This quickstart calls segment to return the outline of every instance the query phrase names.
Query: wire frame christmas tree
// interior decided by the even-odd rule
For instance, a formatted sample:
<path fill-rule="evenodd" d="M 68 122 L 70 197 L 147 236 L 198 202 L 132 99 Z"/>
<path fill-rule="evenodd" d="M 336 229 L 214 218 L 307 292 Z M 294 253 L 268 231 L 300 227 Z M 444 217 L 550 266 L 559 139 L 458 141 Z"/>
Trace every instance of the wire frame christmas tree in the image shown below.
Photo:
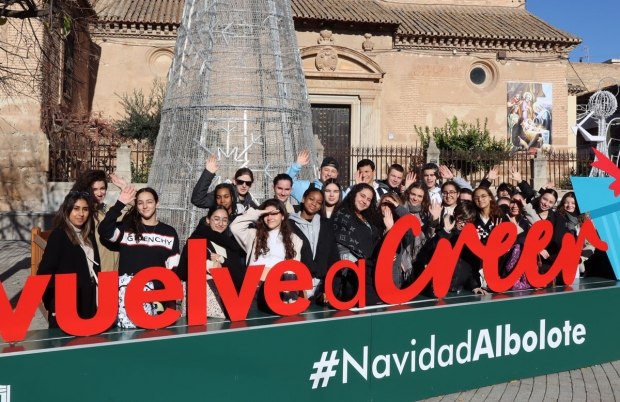
<path fill-rule="evenodd" d="M 211 186 L 233 179 L 238 168 L 249 167 L 254 173 L 253 197 L 259 201 L 272 197 L 271 183 L 274 176 L 287 170 L 301 150 L 308 149 L 313 156 L 310 167 L 301 173 L 312 177 L 318 168 L 312 133 L 310 106 L 294 28 L 289 0 L 187 0 L 178 33 L 173 63 L 169 72 L 160 128 L 148 184 L 157 190 L 160 197 L 159 218 L 176 228 L 183 242 L 206 213 L 190 204 L 192 190 L 205 167 L 206 158 L 216 154 L 222 164 Z"/>

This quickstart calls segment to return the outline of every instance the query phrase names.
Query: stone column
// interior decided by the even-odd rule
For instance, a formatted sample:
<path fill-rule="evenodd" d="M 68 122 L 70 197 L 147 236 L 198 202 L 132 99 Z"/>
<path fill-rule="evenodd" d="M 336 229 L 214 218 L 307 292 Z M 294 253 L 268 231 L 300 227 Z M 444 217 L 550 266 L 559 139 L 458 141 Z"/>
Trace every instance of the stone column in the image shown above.
<path fill-rule="evenodd" d="M 317 155 L 317 161 L 321 164 L 324 158 L 324 147 L 321 143 L 319 137 L 315 133 L 314 137 L 314 141 Z"/>
<path fill-rule="evenodd" d="M 438 165 L 439 167 L 439 163 L 440 151 L 437 146 L 435 142 L 434 138 L 431 137 L 427 151 L 426 163 L 434 163 Z"/>
<path fill-rule="evenodd" d="M 531 184 L 536 191 L 540 188 L 547 183 L 547 160 L 545 156 L 539 148 L 536 154 L 532 161 L 532 182 Z"/>
<path fill-rule="evenodd" d="M 132 176 L 131 173 L 131 150 L 126 144 L 122 144 L 117 150 L 116 170 L 114 173 L 119 176 L 123 177 L 130 184 Z"/>
<path fill-rule="evenodd" d="M 364 96 L 360 96 L 361 106 L 361 146 L 380 146 L 378 117 L 376 108 L 375 107 L 375 96 Z"/>

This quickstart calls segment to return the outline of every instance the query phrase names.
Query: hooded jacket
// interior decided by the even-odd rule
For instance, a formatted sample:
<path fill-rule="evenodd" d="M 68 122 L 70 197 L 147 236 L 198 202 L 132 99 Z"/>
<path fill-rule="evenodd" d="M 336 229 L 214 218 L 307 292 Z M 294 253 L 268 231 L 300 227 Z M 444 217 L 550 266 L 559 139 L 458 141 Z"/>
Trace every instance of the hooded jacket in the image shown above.
<path fill-rule="evenodd" d="M 340 259 L 331 220 L 320 216 L 316 214 L 311 223 L 301 217 L 299 212 L 289 214 L 289 218 L 292 222 L 293 228 L 298 237 L 306 239 L 313 252 L 314 269 L 310 268 L 315 278 L 324 279 L 329 268 Z"/>

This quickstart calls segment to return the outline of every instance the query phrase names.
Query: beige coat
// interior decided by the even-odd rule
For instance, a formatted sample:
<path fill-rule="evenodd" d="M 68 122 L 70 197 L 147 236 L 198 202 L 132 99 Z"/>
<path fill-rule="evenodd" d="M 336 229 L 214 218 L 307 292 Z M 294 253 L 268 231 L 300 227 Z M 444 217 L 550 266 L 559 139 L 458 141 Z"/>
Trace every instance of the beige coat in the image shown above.
<path fill-rule="evenodd" d="M 98 249 L 100 257 L 100 264 L 101 272 L 107 272 L 118 271 L 119 263 L 119 251 L 112 250 L 102 244 L 98 230 L 99 223 L 105 218 L 105 214 L 102 210 L 98 210 L 97 215 L 98 220 L 95 218 L 95 236 Z M 127 211 L 126 208 L 116 222 L 120 222 L 125 215 Z"/>
<path fill-rule="evenodd" d="M 235 219 L 230 225 L 230 229 L 240 246 L 244 249 L 248 256 L 247 263 L 251 260 L 255 252 L 256 228 L 250 228 L 251 224 L 256 222 L 260 217 L 260 212 L 250 207 L 244 214 L 237 217 Z M 295 260 L 300 261 L 301 257 L 301 249 L 304 242 L 297 236 L 293 232 L 292 237 L 294 248 L 296 254 L 294 258 Z"/>

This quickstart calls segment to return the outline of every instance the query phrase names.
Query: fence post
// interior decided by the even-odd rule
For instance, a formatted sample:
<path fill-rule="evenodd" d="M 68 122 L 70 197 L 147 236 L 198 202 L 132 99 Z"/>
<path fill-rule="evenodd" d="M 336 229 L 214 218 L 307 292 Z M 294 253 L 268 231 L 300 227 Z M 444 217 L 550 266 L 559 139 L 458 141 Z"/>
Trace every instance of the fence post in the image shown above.
<path fill-rule="evenodd" d="M 126 144 L 122 144 L 117 150 L 116 170 L 115 174 L 124 178 L 125 178 L 128 183 L 131 182 L 132 175 L 131 174 L 131 150 Z"/>
<path fill-rule="evenodd" d="M 547 183 L 547 160 L 545 155 L 538 149 L 534 157 L 531 161 L 532 165 L 532 180 L 531 184 L 536 191 Z"/>
<path fill-rule="evenodd" d="M 429 145 L 427 149 L 427 154 L 426 163 L 434 163 L 438 165 L 439 165 L 440 150 L 438 148 L 434 140 L 434 138 L 430 138 Z"/>

